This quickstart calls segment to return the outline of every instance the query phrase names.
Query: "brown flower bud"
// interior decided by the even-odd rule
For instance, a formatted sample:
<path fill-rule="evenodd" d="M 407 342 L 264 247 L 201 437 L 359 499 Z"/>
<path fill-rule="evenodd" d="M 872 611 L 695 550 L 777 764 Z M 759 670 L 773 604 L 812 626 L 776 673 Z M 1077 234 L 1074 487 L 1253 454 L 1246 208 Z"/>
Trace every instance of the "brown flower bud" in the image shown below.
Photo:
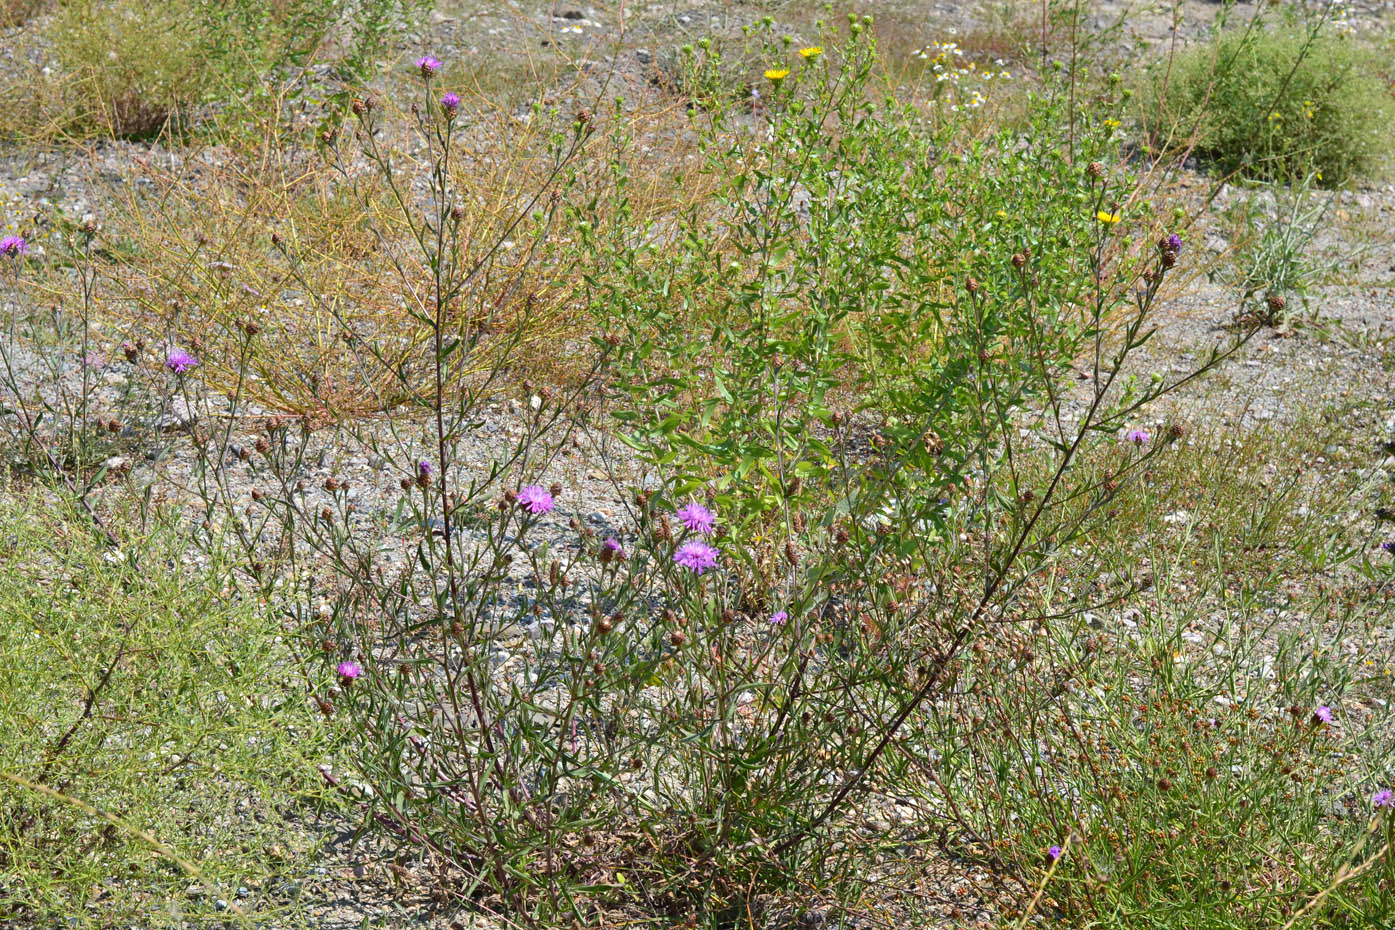
<path fill-rule="evenodd" d="M 784 547 L 784 554 L 788 563 L 792 566 L 797 564 L 798 560 L 798 554 L 793 542 L 787 541 Z"/>
<path fill-rule="evenodd" d="M 1097 161 L 1091 161 L 1088 165 L 1086 170 L 1089 176 L 1095 179 L 1102 178 L 1105 173 L 1105 166 L 1101 163 Z"/>
<path fill-rule="evenodd" d="M 253 320 L 246 320 L 243 324 L 243 329 L 246 335 L 250 337 L 257 335 L 260 330 L 259 324 Z"/>
<path fill-rule="evenodd" d="M 112 419 L 108 421 L 107 426 L 108 431 L 114 434 L 119 433 L 123 427 L 123 424 L 117 419 Z"/>
<path fill-rule="evenodd" d="M 1274 294 L 1269 294 L 1266 299 L 1267 306 L 1271 313 L 1276 314 L 1280 313 L 1286 308 L 1286 300 L 1282 295 Z"/>
<path fill-rule="evenodd" d="M 978 293 L 980 286 L 974 277 L 968 277 L 965 283 L 966 290 L 972 295 Z"/>
<path fill-rule="evenodd" d="M 680 648 L 686 643 L 687 639 L 686 635 L 680 630 L 674 630 L 670 636 L 670 641 L 675 648 Z"/>
<path fill-rule="evenodd" d="M 1012 255 L 1011 262 L 1015 268 L 1020 269 L 1026 265 L 1026 257 L 1020 253 L 1016 253 Z"/>

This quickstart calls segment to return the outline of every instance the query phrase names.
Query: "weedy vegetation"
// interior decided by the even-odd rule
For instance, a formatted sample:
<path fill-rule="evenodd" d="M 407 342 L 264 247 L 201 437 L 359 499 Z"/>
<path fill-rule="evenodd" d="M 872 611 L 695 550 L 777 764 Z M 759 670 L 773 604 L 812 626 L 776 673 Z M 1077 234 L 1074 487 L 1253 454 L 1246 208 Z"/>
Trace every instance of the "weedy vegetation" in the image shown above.
<path fill-rule="evenodd" d="M 371 2 L 350 20 L 325 3 L 131 5 L 65 2 L 39 24 L 68 58 L 6 130 L 46 140 L 156 135 L 182 157 L 141 159 L 100 217 L 48 212 L 1 241 L 0 417 L 6 468 L 0 519 L 0 917 L 25 924 L 315 925 L 301 889 L 333 824 L 347 824 L 453 916 L 512 926 L 760 927 L 885 918 L 908 926 L 1385 927 L 1395 916 L 1388 629 L 1395 544 L 1387 539 L 1388 463 L 1349 436 L 1361 401 L 1305 411 L 1286 429 L 1198 417 L 1188 402 L 1249 351 L 1312 284 L 1311 243 L 1328 216 L 1311 189 L 1375 173 L 1390 100 L 1356 38 L 1330 35 L 1324 18 L 1268 32 L 1259 18 L 1176 55 L 1142 92 L 1121 78 L 1080 3 L 1000 10 L 965 41 L 908 42 L 909 21 L 827 10 L 790 31 L 770 15 L 662 51 L 638 88 L 561 49 L 550 84 L 486 98 L 480 67 L 388 50 L 423 6 Z M 1208 277 L 1225 286 L 1215 338 L 1171 365 L 1153 355 L 1171 299 Z M 1176 183 L 1190 156 L 1270 186 L 1273 205 L 1222 218 Z M 973 916 L 933 887 L 968 874 L 982 885 Z M 1238 245 L 1215 259 L 1200 240 L 1221 226 Z"/>

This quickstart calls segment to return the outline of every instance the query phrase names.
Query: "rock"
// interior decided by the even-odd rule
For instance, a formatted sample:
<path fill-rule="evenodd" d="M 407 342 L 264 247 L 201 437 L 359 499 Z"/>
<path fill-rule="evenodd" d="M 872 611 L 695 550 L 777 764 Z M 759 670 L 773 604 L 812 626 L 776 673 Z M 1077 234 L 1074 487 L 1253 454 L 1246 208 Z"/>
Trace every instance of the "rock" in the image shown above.
<path fill-rule="evenodd" d="M 171 401 L 169 409 L 161 415 L 157 422 L 157 427 L 162 431 L 176 431 L 186 429 L 198 418 L 182 397 L 176 397 Z"/>
<path fill-rule="evenodd" d="M 864 824 L 871 831 L 877 833 L 886 833 L 890 831 L 892 826 L 889 820 L 881 816 L 876 816 L 866 820 Z"/>

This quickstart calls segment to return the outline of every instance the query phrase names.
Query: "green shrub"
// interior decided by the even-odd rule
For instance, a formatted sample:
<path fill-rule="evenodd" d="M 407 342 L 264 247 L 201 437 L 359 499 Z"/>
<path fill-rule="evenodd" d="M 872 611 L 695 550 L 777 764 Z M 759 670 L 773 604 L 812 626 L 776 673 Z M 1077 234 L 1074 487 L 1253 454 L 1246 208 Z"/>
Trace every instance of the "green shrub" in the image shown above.
<path fill-rule="evenodd" d="M 165 522 L 145 534 L 118 532 L 122 547 L 112 548 L 94 532 L 87 516 L 43 494 L 9 496 L 0 508 L 0 862 L 0 924 L 19 917 L 41 920 L 73 917 L 68 926 L 109 926 L 129 918 L 151 927 L 215 912 L 219 898 L 250 912 L 268 905 L 263 895 L 310 842 L 302 830 L 290 830 L 288 815 L 319 789 L 315 765 L 327 750 L 325 731 L 309 707 L 278 624 L 265 608 L 227 596 L 219 558 L 198 567 L 179 530 Z"/>
<path fill-rule="evenodd" d="M 1391 143 L 1389 128 L 1395 117 L 1395 102 L 1377 70 L 1377 57 L 1350 38 L 1309 35 L 1292 31 L 1251 31 L 1229 35 L 1179 56 L 1169 71 L 1165 62 L 1156 67 L 1144 105 L 1149 146 L 1158 151 L 1180 151 L 1194 143 L 1193 153 L 1219 172 L 1266 180 L 1284 180 L 1314 172 L 1321 185 L 1336 186 L 1380 171 Z"/>
<path fill-rule="evenodd" d="M 393 33 L 424 8 L 426 0 L 368 0 L 348 23 L 341 23 L 342 9 L 328 0 L 292 0 L 271 4 L 234 0 L 175 0 L 149 4 L 138 0 L 73 0 L 62 5 L 45 29 L 45 45 L 51 48 L 57 68 L 29 75 L 30 93 L 23 95 L 0 129 L 40 135 L 55 133 L 144 137 L 189 120 L 201 105 L 237 101 L 285 67 L 304 64 L 333 47 L 340 70 L 355 78 L 363 78 L 385 51 Z"/>

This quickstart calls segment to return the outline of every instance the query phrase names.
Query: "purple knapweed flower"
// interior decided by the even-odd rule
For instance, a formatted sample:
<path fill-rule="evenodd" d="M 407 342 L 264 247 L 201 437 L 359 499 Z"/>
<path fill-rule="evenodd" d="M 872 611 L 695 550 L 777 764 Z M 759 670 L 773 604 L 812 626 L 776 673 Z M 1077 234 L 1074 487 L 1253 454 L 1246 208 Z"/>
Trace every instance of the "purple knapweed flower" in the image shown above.
<path fill-rule="evenodd" d="M 539 485 L 528 485 L 520 489 L 518 496 L 518 502 L 530 513 L 535 515 L 550 512 L 554 506 L 554 499 L 552 494 L 545 488 Z"/>
<path fill-rule="evenodd" d="M 1048 864 L 1053 864 L 1059 860 L 1062 855 L 1063 851 L 1062 847 L 1058 845 L 1052 845 L 1046 852 L 1046 859 Z"/>
<path fill-rule="evenodd" d="M 610 537 L 605 539 L 602 545 L 608 551 L 615 557 L 623 559 L 626 554 L 620 542 L 615 537 Z"/>
<path fill-rule="evenodd" d="M 199 364 L 198 359 L 181 349 L 174 349 L 169 352 L 166 362 L 166 367 L 176 375 L 184 375 Z"/>
<path fill-rule="evenodd" d="M 674 556 L 674 562 L 698 575 L 702 575 L 707 570 L 716 566 L 719 554 L 718 550 L 711 546 L 699 541 L 690 541 L 679 547 Z"/>
<path fill-rule="evenodd" d="M 1314 720 L 1323 724 L 1331 724 L 1333 719 L 1333 712 L 1327 705 L 1319 705 L 1316 709 L 1313 715 Z"/>
<path fill-rule="evenodd" d="M 1395 806 L 1395 794 L 1389 789 L 1382 789 L 1372 793 L 1371 801 L 1373 808 L 1387 808 Z"/>
<path fill-rule="evenodd" d="M 419 478 L 426 479 L 430 478 L 433 470 L 431 464 L 426 460 L 420 460 L 417 464 L 417 474 Z"/>
<path fill-rule="evenodd" d="M 421 73 L 423 77 L 428 79 L 432 77 L 439 71 L 442 66 L 442 62 L 434 57 L 428 55 L 417 59 L 415 64 Z"/>
<path fill-rule="evenodd" d="M 442 108 L 448 117 L 454 117 L 458 112 L 460 108 L 460 98 L 455 92 L 448 92 L 441 97 L 441 104 Z"/>
<path fill-rule="evenodd" d="M 770 618 L 770 623 L 773 625 L 782 625 L 788 618 L 787 612 L 782 610 L 774 613 Z"/>
<path fill-rule="evenodd" d="M 675 515 L 689 530 L 697 532 L 705 536 L 711 535 L 715 527 L 716 516 L 711 510 L 700 504 L 690 503 L 676 511 Z"/>
<path fill-rule="evenodd" d="M 28 243 L 22 236 L 10 235 L 0 238 L 0 255 L 13 259 L 17 259 L 28 252 Z"/>
<path fill-rule="evenodd" d="M 359 678 L 363 675 L 363 669 L 355 662 L 346 660 L 340 663 L 337 668 L 338 675 L 347 683 Z"/>
<path fill-rule="evenodd" d="M 1182 239 L 1178 234 L 1174 233 L 1168 236 L 1166 241 L 1168 250 L 1176 253 L 1180 253 L 1182 246 Z"/>
<path fill-rule="evenodd" d="M 1395 554 L 1395 540 L 1389 540 L 1381 543 L 1379 548 L 1388 553 Z"/>
<path fill-rule="evenodd" d="M 1140 429 L 1135 429 L 1126 434 L 1126 440 L 1136 445 L 1141 446 L 1151 441 L 1151 436 L 1147 431 Z"/>

